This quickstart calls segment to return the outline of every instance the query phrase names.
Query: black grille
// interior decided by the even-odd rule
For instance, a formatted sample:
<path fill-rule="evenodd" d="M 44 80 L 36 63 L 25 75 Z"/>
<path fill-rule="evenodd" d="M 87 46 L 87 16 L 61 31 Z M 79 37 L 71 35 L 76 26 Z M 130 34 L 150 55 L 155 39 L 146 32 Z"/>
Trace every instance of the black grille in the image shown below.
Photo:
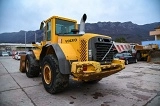
<path fill-rule="evenodd" d="M 87 41 L 83 39 L 83 40 L 80 41 L 80 61 L 87 61 Z"/>
<path fill-rule="evenodd" d="M 96 54 L 95 52 L 96 57 L 95 55 L 96 59 L 95 60 L 99 62 L 106 62 L 111 63 L 113 59 L 114 53 L 113 46 L 111 49 L 112 43 L 110 42 L 97 42 L 96 44 L 95 42 Z M 109 51 L 109 52 L 105 58 L 105 56 L 108 51 Z"/>

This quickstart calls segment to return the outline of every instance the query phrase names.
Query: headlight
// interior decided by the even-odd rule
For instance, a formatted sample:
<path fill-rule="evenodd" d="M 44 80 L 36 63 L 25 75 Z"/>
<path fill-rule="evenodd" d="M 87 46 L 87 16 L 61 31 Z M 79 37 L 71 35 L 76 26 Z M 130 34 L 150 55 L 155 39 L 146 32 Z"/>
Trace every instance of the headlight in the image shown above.
<path fill-rule="evenodd" d="M 88 50 L 88 53 L 89 57 L 92 57 L 92 50 Z"/>

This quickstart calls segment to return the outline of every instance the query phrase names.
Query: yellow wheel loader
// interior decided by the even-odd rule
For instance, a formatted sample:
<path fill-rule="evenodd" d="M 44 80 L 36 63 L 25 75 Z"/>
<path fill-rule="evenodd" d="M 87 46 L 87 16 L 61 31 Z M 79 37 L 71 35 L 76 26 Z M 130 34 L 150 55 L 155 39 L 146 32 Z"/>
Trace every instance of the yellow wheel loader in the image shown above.
<path fill-rule="evenodd" d="M 80 24 L 80 28 L 78 31 L 78 25 L 76 20 L 66 18 L 57 16 L 53 16 L 46 20 L 41 22 L 40 29 L 44 30 L 43 39 L 40 44 L 32 43 L 37 48 L 30 51 L 30 54 L 24 55 L 21 57 L 20 66 L 20 72 L 26 72 L 27 77 L 37 77 L 41 72 L 42 80 L 43 84 L 46 91 L 52 94 L 63 91 L 68 86 L 69 82 L 69 76 L 71 75 L 74 80 L 88 82 L 98 82 L 103 78 L 118 72 L 125 68 L 124 61 L 122 60 L 114 60 L 113 57 L 114 53 L 113 46 L 113 42 L 111 37 L 99 34 L 85 33 L 85 22 L 87 17 L 85 13 L 81 20 Z"/>

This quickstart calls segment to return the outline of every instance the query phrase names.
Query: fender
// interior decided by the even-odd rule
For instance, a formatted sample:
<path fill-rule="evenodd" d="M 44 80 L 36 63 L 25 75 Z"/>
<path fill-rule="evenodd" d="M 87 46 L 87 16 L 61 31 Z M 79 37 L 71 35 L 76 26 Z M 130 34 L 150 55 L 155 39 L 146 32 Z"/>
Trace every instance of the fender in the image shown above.
<path fill-rule="evenodd" d="M 47 45 L 42 48 L 42 51 L 40 56 L 41 60 L 42 60 L 45 55 L 50 54 L 46 52 L 49 50 L 47 49 L 52 49 L 58 60 L 59 68 L 61 73 L 64 74 L 71 74 L 71 65 L 70 61 L 77 61 L 78 59 L 78 57 L 75 52 L 73 48 L 70 44 L 54 44 L 50 45 Z"/>

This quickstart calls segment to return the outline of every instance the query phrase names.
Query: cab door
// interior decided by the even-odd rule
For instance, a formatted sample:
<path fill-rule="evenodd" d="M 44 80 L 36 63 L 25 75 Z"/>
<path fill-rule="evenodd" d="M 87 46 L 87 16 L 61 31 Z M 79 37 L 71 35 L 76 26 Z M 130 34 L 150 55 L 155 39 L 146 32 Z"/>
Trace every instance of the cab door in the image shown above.
<path fill-rule="evenodd" d="M 47 41 L 51 41 L 51 21 L 48 21 L 46 27 L 46 39 Z"/>

